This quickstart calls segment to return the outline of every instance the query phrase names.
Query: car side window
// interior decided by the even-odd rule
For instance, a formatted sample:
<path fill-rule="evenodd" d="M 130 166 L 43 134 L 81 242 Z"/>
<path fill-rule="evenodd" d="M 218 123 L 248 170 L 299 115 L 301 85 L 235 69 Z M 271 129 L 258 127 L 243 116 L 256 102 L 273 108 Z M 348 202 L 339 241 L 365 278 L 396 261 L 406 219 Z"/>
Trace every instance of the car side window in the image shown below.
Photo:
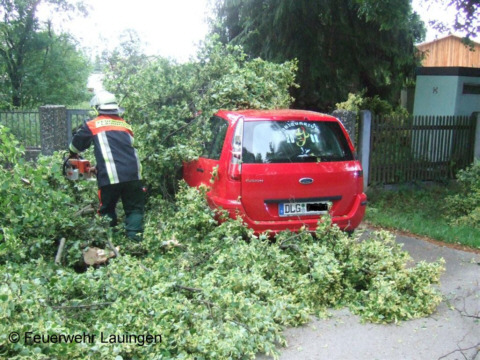
<path fill-rule="evenodd" d="M 205 145 L 204 157 L 215 160 L 219 160 L 223 147 L 228 127 L 228 122 L 220 117 L 215 116 L 210 119 L 209 125 L 209 129 L 211 133 L 211 141 L 207 142 Z"/>

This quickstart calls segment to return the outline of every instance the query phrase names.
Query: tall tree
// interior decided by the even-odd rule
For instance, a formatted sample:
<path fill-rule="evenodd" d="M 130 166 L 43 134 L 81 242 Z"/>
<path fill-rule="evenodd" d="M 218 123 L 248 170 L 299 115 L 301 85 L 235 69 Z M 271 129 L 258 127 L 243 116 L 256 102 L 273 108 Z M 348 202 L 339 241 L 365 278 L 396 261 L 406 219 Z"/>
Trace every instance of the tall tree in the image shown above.
<path fill-rule="evenodd" d="M 88 93 L 87 84 L 91 67 L 89 59 L 78 49 L 77 43 L 70 35 L 66 34 L 57 35 L 52 32 L 44 32 L 36 34 L 39 38 L 40 49 L 34 54 L 28 57 L 25 63 L 26 77 L 22 86 L 22 107 L 30 107 L 42 104 L 59 104 L 70 105 L 77 104 L 87 99 L 92 95 Z"/>
<path fill-rule="evenodd" d="M 50 22 L 43 24 L 39 22 L 37 14 L 40 4 L 46 3 L 54 7 L 55 11 L 71 12 L 77 9 L 66 0 L 0 0 L 0 15 L 2 19 L 0 23 L 0 67 L 7 76 L 2 81 L 3 100 L 10 98 L 9 104 L 14 107 L 22 107 L 35 105 L 51 98 L 53 94 L 68 96 L 70 86 L 66 87 L 61 81 L 53 81 L 50 76 L 58 77 L 77 72 L 78 77 L 74 77 L 73 81 L 79 85 L 77 81 L 86 82 L 88 75 L 81 67 L 85 68 L 85 59 L 78 50 L 70 37 L 54 35 Z M 62 70 L 55 74 L 50 73 L 53 69 Z M 80 66 L 70 67 L 75 64 Z M 47 93 L 50 97 L 44 97 Z"/>
<path fill-rule="evenodd" d="M 294 95 L 298 107 L 330 110 L 336 102 L 345 100 L 349 92 L 355 92 L 366 88 L 369 96 L 377 95 L 392 101 L 396 99 L 406 78 L 413 75 L 416 63 L 414 42 L 423 39 L 424 33 L 423 24 L 418 16 L 411 11 L 410 0 L 389 0 L 385 1 L 369 0 L 218 0 L 216 4 L 217 26 L 214 31 L 220 34 L 222 41 L 242 44 L 250 55 L 257 56 L 273 61 L 283 61 L 294 58 L 299 59 L 299 69 L 298 80 L 300 87 Z"/>
<path fill-rule="evenodd" d="M 457 15 L 456 13 L 454 28 L 458 30 L 462 31 L 466 33 L 468 38 L 473 37 L 477 37 L 480 32 L 480 22 L 479 18 L 480 8 L 480 0 L 451 0 L 449 5 L 454 5 L 457 10 Z"/>
<path fill-rule="evenodd" d="M 454 19 L 452 23 L 448 23 L 441 19 L 438 19 L 430 22 L 436 29 L 442 32 L 447 32 L 458 31 L 465 35 L 465 39 L 477 38 L 480 32 L 480 21 L 479 17 L 480 9 L 480 0 L 420 0 L 420 2 L 428 8 L 440 6 L 455 14 Z"/>

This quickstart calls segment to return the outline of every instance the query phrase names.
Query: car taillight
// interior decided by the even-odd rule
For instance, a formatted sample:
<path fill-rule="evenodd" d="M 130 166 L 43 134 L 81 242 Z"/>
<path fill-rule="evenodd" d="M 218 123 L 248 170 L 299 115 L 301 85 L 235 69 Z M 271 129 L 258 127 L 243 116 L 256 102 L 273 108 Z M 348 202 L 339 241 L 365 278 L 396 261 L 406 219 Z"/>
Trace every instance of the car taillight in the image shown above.
<path fill-rule="evenodd" d="M 242 160 L 242 156 L 243 134 L 243 118 L 239 118 L 237 122 L 232 142 L 232 147 L 231 160 L 229 165 L 229 169 L 228 171 L 230 179 L 235 180 L 241 180 Z"/>
<path fill-rule="evenodd" d="M 240 180 L 241 178 L 241 163 L 234 158 L 232 158 L 232 160 L 229 166 L 229 176 L 231 180 Z"/>
<path fill-rule="evenodd" d="M 364 181 L 363 176 L 364 178 L 363 170 L 357 170 L 354 172 L 354 176 L 357 180 L 357 193 L 359 194 L 363 192 L 363 183 Z"/>
<path fill-rule="evenodd" d="M 363 170 L 356 170 L 355 173 L 354 172 L 356 178 L 363 178 Z"/>

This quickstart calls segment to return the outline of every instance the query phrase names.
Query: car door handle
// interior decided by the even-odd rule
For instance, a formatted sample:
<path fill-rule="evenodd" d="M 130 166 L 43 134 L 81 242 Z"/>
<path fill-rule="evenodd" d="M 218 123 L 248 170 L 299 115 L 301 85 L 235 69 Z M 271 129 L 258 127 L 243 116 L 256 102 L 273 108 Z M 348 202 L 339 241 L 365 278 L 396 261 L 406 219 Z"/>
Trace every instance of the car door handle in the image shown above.
<path fill-rule="evenodd" d="M 203 173 L 204 171 L 205 170 L 201 168 L 197 168 L 196 171 L 199 172 Z"/>

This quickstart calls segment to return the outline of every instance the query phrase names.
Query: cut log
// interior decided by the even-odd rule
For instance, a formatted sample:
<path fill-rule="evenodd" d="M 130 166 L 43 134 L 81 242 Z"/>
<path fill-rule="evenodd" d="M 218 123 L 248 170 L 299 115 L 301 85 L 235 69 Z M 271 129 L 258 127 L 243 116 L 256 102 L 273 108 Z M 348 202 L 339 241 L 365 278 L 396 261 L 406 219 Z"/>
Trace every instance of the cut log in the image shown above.
<path fill-rule="evenodd" d="M 102 249 L 94 247 L 89 247 L 83 251 L 83 259 L 85 263 L 90 266 L 95 265 L 100 265 L 105 263 L 111 258 L 115 257 L 115 252 L 108 249 Z M 114 248 L 118 254 L 119 246 Z"/>

